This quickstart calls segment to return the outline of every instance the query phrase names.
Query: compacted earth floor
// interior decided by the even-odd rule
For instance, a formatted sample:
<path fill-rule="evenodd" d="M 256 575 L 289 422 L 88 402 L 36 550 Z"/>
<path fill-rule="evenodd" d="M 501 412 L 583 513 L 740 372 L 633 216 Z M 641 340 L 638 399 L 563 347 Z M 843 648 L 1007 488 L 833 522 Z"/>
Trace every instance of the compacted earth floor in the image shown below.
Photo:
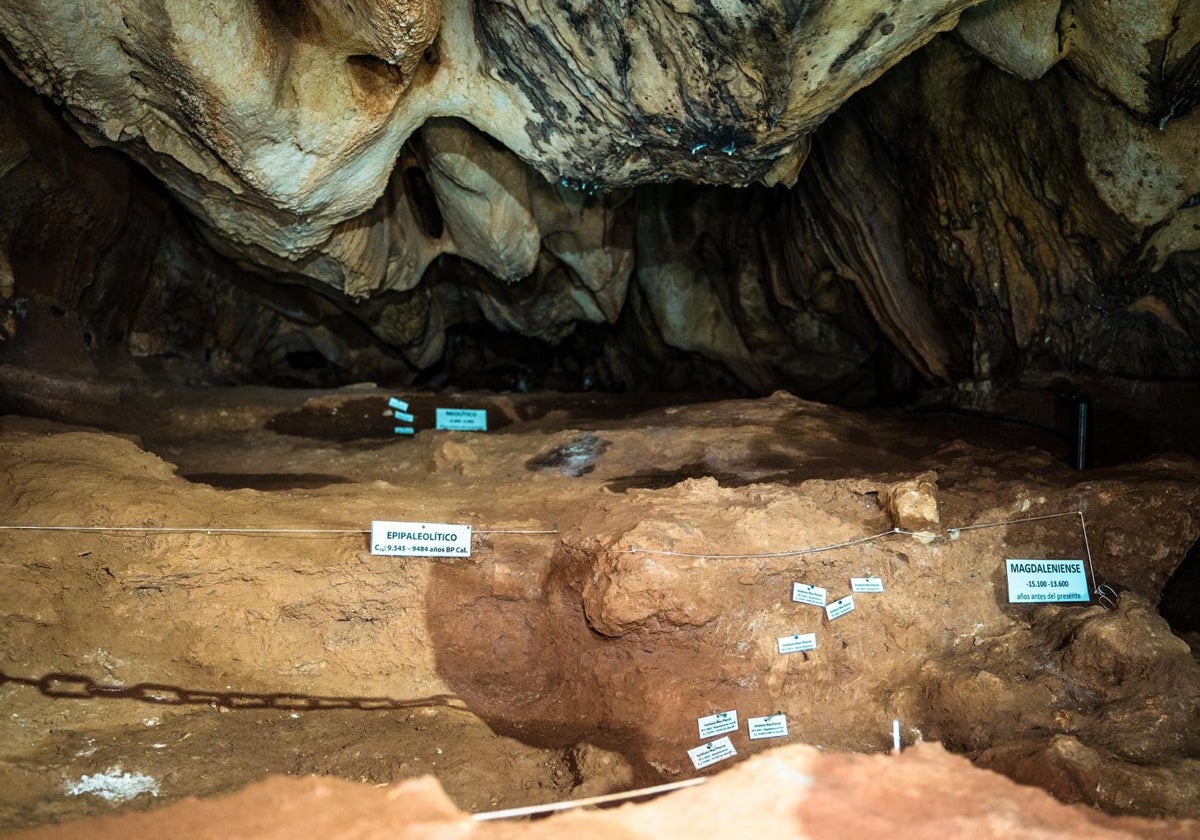
<path fill-rule="evenodd" d="M 858 415 L 780 394 L 758 400 L 690 401 L 604 396 L 391 393 L 367 386 L 319 392 L 248 389 L 112 392 L 94 405 L 65 402 L 46 416 L 0 419 L 0 804 L 0 832 L 157 807 L 187 797 L 225 795 L 272 776 L 330 776 L 411 794 L 441 820 L 715 774 L 765 752 L 741 777 L 761 786 L 812 774 L 818 754 L 771 750 L 798 745 L 883 758 L 898 731 L 916 774 L 977 772 L 924 741 L 1088 809 L 1062 817 L 1085 835 L 1102 811 L 1157 820 L 1105 823 L 1106 830 L 1186 837 L 1200 808 L 1200 666 L 1188 644 L 1156 611 L 1164 590 L 1200 534 L 1200 463 L 1168 453 L 1098 470 L 1071 470 L 1065 441 L 1040 428 L 939 413 Z M 1086 563 L 1088 601 L 1010 604 L 1005 570 L 1006 558 Z M 471 525 L 468 557 L 394 557 L 372 553 L 372 521 Z M 488 431 L 437 431 L 436 408 L 486 410 Z M 851 755 L 828 774 L 894 775 L 898 766 L 857 762 Z M 251 788 L 239 802 L 275 801 L 281 789 Z M 443 794 L 396 784 L 432 774 Z M 704 766 L 707 743 L 727 757 Z M 810 603 L 819 589 L 838 610 Z"/>

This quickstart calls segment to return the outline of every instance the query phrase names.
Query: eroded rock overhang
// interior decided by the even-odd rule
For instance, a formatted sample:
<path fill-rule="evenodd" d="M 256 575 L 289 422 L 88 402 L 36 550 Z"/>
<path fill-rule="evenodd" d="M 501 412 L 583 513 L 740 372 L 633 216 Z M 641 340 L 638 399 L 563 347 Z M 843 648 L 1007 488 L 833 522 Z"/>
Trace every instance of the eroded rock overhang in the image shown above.
<path fill-rule="evenodd" d="M 85 141 L 129 154 L 171 190 L 218 249 L 245 269 L 316 288 L 385 349 L 365 353 L 319 318 L 293 318 L 290 304 L 275 347 L 309 346 L 352 379 L 428 369 L 446 357 L 447 330 L 477 323 L 554 344 L 582 324 L 613 325 L 631 309 L 629 335 L 712 360 L 753 391 L 785 387 L 839 399 L 893 351 L 925 383 L 977 380 L 1020 369 L 1089 369 L 1131 377 L 1188 376 L 1196 369 L 1200 308 L 1191 278 L 1200 242 L 1200 114 L 1200 5 L 1186 3 L 1014 0 L 984 2 L 714 3 L 351 2 L 292 0 L 192 4 L 167 0 L 89 4 L 29 0 L 0 9 L 0 54 L 21 79 L 58 104 Z M 684 183 L 797 185 L 790 191 L 696 191 Z M 937 35 L 956 27 L 876 84 L 871 82 Z M 610 363 L 609 382 L 626 388 L 637 376 Z M 0 252 L 12 250 L 16 235 L 0 224 Z M 430 269 L 445 256 L 461 258 L 436 278 Z M 8 159 L 40 140 L 15 137 Z"/>
<path fill-rule="evenodd" d="M 61 103 L 89 142 L 116 146 L 137 159 L 235 249 L 294 260 L 323 249 L 337 251 L 335 227 L 370 211 L 385 190 L 401 148 L 419 127 L 435 117 L 460 117 L 494 138 L 551 181 L 585 191 L 676 179 L 725 184 L 795 181 L 811 131 L 852 94 L 939 32 L 952 28 L 969 0 L 921 0 L 917 2 L 618 3 L 451 0 L 447 3 L 314 0 L 192 3 L 179 0 L 93 3 L 40 1 L 0 8 L 0 42 L 9 65 L 38 91 Z"/>

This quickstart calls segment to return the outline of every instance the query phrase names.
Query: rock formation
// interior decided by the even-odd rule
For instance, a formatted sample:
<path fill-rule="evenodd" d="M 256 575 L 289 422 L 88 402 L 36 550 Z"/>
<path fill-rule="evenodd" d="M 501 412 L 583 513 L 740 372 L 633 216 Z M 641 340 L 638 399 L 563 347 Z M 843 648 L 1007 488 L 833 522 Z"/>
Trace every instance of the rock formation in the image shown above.
<path fill-rule="evenodd" d="M 0 5 L 0 414 L 35 415 L 0 421 L 0 522 L 329 524 L 341 535 L 301 545 L 246 534 L 3 530 L 0 717 L 0 825 L 29 825 L 89 810 L 62 792 L 77 772 L 123 778 L 119 756 L 138 755 L 169 797 L 219 792 L 269 773 L 327 773 L 386 783 L 440 766 L 460 807 L 483 809 L 481 775 L 532 801 L 691 773 L 697 718 L 728 708 L 792 719 L 797 737 L 831 750 L 885 751 L 894 718 L 909 742 L 928 738 L 1063 800 L 1152 817 L 1198 816 L 1200 667 L 1195 663 L 1198 467 L 1178 451 L 1200 452 L 1195 433 L 1200 345 L 1200 3 L 1090 0 L 649 0 L 11 0 Z M 443 520 L 514 526 L 483 537 L 471 562 L 396 563 L 370 554 L 347 525 L 382 507 Z M 1005 557 L 1081 557 L 1104 587 L 1088 605 L 1010 604 L 997 566 Z M 457 389 L 480 389 L 503 434 L 370 440 L 394 420 L 381 386 L 406 392 L 419 425 Z M 843 589 L 862 574 L 888 579 L 845 617 L 786 600 L 789 586 L 803 579 Z M 857 407 L 904 405 L 909 414 L 867 420 L 787 394 L 653 411 L 649 390 L 759 397 L 776 390 Z M 1073 431 L 1082 467 L 1087 387 L 1104 398 L 1094 422 L 1101 473 L 1068 469 L 1052 429 Z M 1195 826 L 1087 818 L 1031 802 L 1038 826 L 1087 822 L 1118 833 L 1184 836 Z M 1008 412 L 1002 432 L 932 416 L 929 404 Z M 316 397 L 256 389 L 234 397 L 209 385 L 352 386 Z M 924 747 L 908 765 L 940 775 L 962 765 Z M 350 737 L 323 713 L 337 710 L 383 735 Z M 819 647 L 785 654 L 778 641 L 813 626 Z M 790 767 L 839 769 L 839 761 L 793 750 Z M 429 793 L 451 829 L 463 818 Z M 227 769 L 230 742 L 251 745 Z M 602 397 L 520 393 L 606 391 Z M 742 755 L 771 746 L 745 738 Z"/>
<path fill-rule="evenodd" d="M 627 388 L 648 380 L 736 384 L 756 392 L 783 385 L 825 398 L 866 401 L 911 387 L 1080 368 L 1134 378 L 1193 377 L 1200 368 L 1194 253 L 1200 246 L 1196 220 L 1200 12 L 1191 4 L 1018 1 L 689 5 L 501 2 L 400 3 L 281 0 L 200 5 L 162 0 L 92 4 L 28 1 L 0 8 L 0 53 L 14 75 L 45 97 L 89 146 L 119 151 L 167 188 L 169 199 L 112 155 L 73 148 L 43 160 L 40 180 L 19 177 L 49 135 L 63 132 L 20 92 L 10 93 L 0 179 L 41 206 L 57 178 L 79 193 L 75 169 L 111 171 L 110 185 L 78 197 L 80 212 L 117 227 L 105 235 L 133 253 L 145 285 L 110 280 L 85 258 L 65 271 L 92 296 L 71 295 L 23 265 L 22 250 L 52 250 L 70 225 L 62 208 L 38 208 L 39 225 L 0 225 L 6 335 L 33 337 L 13 301 L 36 299 L 71 312 L 100 351 L 132 351 L 144 364 L 190 358 L 189 377 L 269 375 L 306 381 L 459 376 L 497 349 L 479 344 L 480 326 L 558 349 L 554 370 L 527 370 L 516 379 Z M 214 331 L 186 342 L 160 318 L 118 329 L 136 302 L 183 298 L 212 324 L 243 323 L 237 338 Z M 186 229 L 155 234 L 169 200 L 199 222 L 200 242 Z"/>

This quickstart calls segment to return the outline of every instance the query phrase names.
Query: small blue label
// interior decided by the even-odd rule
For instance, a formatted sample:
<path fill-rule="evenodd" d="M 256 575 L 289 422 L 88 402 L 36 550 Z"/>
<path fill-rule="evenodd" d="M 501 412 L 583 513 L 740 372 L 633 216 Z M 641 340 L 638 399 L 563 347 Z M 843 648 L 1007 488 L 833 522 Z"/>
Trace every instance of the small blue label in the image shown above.
<path fill-rule="evenodd" d="M 402 427 L 398 426 L 394 428 L 394 433 L 400 435 L 413 435 L 415 430 L 411 427 Z"/>
<path fill-rule="evenodd" d="M 406 402 L 395 397 L 390 397 L 388 400 L 388 406 L 396 410 L 403 412 L 407 412 L 409 408 L 409 404 Z"/>
<path fill-rule="evenodd" d="M 482 409 L 460 409 L 436 408 L 436 429 L 441 430 L 464 431 L 487 431 L 487 411 Z"/>

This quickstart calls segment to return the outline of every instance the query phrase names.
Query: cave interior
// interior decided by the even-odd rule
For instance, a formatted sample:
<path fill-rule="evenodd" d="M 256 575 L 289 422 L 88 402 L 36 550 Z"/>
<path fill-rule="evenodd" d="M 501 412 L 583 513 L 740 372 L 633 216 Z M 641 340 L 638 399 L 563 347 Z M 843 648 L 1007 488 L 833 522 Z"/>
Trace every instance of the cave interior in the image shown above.
<path fill-rule="evenodd" d="M 908 747 L 959 774 L 992 773 L 1052 794 L 1079 836 L 1195 836 L 1200 831 L 1200 5 L 1184 2 L 32 1 L 0 10 L 0 829 L 36 836 L 153 836 L 220 813 L 164 810 L 162 822 L 94 823 L 115 814 L 198 807 L 265 779 L 316 775 L 382 787 L 432 774 L 444 792 L 411 794 L 450 823 L 466 814 L 611 793 L 691 777 L 714 777 L 748 757 L 789 752 L 802 762 L 843 760 L 866 785 L 893 772 L 852 758 Z M 471 526 L 466 557 L 376 552 L 373 521 Z M 1075 600 L 1017 603 L 1004 563 L 1081 563 L 1085 591 Z M 718 734 L 731 733 L 732 759 L 706 765 L 691 753 Z M 785 836 L 817 836 L 818 812 Z M 704 721 L 735 710 L 733 729 Z"/>

